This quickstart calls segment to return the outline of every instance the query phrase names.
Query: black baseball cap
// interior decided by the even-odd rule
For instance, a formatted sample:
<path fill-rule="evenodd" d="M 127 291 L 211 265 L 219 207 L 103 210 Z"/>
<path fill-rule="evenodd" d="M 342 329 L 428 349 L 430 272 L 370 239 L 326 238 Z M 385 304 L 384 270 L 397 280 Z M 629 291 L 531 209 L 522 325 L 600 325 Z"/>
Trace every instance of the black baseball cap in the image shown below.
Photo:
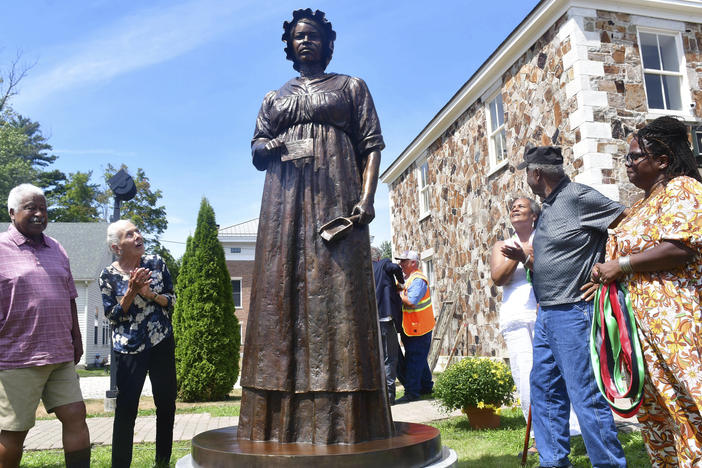
<path fill-rule="evenodd" d="M 524 153 L 524 161 L 517 165 L 517 169 L 521 170 L 526 168 L 528 164 L 562 165 L 563 161 L 561 150 L 559 147 L 549 146 L 538 146 L 526 149 Z"/>

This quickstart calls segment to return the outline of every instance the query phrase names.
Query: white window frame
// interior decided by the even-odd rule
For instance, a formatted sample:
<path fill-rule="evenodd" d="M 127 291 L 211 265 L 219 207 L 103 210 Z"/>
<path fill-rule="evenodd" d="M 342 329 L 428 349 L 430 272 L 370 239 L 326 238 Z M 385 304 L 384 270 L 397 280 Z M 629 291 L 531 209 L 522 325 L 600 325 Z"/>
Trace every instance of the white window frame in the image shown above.
<path fill-rule="evenodd" d="M 686 72 L 687 68 L 681 35 L 679 31 L 648 27 L 643 27 L 639 26 L 637 29 L 637 37 L 642 74 L 642 83 L 645 92 L 647 108 L 650 114 L 646 119 L 652 119 L 658 116 L 672 114 L 682 116 L 690 116 L 692 108 L 691 103 L 690 88 Z M 674 72 L 665 70 L 649 69 L 644 67 L 641 41 L 641 33 L 667 36 L 674 38 L 675 42 L 676 52 L 678 56 L 678 72 Z M 680 95 L 681 109 L 650 108 L 648 97 L 649 91 L 645 79 L 645 74 L 651 74 L 659 76 L 674 76 L 679 77 L 680 83 Z M 664 106 L 665 104 L 665 93 L 663 93 Z M 660 45 L 658 48 L 660 55 Z"/>
<path fill-rule="evenodd" d="M 424 158 L 419 163 L 416 170 L 417 176 L 418 201 L 419 203 L 419 220 L 424 219 L 430 215 L 430 197 L 431 193 L 428 181 L 429 176 L 428 159 Z"/>
<path fill-rule="evenodd" d="M 242 309 L 243 307 L 243 281 L 241 277 L 230 277 L 230 282 L 237 281 L 239 282 L 239 304 L 234 303 L 235 309 Z"/>
<path fill-rule="evenodd" d="M 489 172 L 492 173 L 503 167 L 508 163 L 508 159 L 506 145 L 506 126 L 504 116 L 504 105 L 501 90 L 497 89 L 485 102 L 487 103 L 485 109 L 487 134 L 488 138 L 488 148 L 490 164 Z M 497 128 L 492 128 L 492 121 L 493 113 L 496 112 L 496 103 L 499 98 L 503 112 L 496 115 L 497 124 Z M 502 159 L 498 161 L 498 150 L 496 146 L 497 137 L 502 139 L 503 152 Z M 493 110 L 493 103 L 495 103 L 495 110 Z"/>
<path fill-rule="evenodd" d="M 421 252 L 420 256 L 421 262 L 421 270 L 425 275 L 427 277 L 433 304 L 437 304 L 437 294 L 435 288 L 436 278 L 435 274 L 434 251 L 432 247 Z M 440 311 L 434 305 L 434 311 L 435 317 Z"/>

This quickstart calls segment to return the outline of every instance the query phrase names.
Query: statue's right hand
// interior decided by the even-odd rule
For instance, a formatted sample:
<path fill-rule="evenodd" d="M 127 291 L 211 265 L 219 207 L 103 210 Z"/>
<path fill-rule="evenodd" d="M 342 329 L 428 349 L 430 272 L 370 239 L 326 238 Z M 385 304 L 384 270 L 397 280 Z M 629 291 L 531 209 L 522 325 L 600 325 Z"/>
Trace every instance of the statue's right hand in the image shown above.
<path fill-rule="evenodd" d="M 280 157 L 282 150 L 283 145 L 284 145 L 283 141 L 277 138 L 275 138 L 263 143 L 263 141 L 254 145 L 253 153 L 254 151 L 254 157 L 259 158 L 263 158 L 265 159 L 275 157 Z"/>

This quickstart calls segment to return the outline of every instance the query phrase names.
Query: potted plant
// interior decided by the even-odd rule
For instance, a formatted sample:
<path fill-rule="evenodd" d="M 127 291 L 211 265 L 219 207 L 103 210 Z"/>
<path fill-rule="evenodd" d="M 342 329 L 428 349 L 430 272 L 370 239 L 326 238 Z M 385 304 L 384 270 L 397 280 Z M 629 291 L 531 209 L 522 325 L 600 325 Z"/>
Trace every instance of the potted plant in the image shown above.
<path fill-rule="evenodd" d="M 434 395 L 442 407 L 449 411 L 460 409 L 467 415 L 471 426 L 475 428 L 499 427 L 499 407 L 513 402 L 515 388 L 509 367 L 505 364 L 486 357 L 468 357 L 450 366 L 438 377 L 434 387 Z"/>

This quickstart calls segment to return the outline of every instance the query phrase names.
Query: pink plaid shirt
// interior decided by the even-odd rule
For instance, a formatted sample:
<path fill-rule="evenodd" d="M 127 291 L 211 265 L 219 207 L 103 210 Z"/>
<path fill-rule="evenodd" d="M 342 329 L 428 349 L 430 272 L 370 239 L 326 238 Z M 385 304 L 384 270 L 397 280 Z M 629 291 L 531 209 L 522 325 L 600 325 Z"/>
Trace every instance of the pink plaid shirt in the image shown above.
<path fill-rule="evenodd" d="M 0 370 L 29 367 L 73 361 L 74 355 L 71 332 L 72 320 L 70 301 L 77 295 L 66 252 L 58 242 L 44 234 L 42 243 L 36 244 L 21 233 L 11 224 L 7 231 L 0 234 Z"/>

